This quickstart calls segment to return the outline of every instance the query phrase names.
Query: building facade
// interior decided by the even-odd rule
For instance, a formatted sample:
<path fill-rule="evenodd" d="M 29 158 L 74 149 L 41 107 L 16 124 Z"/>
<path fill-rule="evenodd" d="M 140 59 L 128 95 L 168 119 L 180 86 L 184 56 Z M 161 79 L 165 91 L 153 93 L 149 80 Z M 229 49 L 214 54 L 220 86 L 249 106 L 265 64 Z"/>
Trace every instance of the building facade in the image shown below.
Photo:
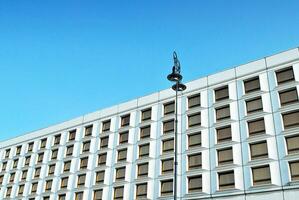
<path fill-rule="evenodd" d="M 178 162 L 178 199 L 198 199 L 261 200 L 271 198 L 271 200 L 297 200 L 299 195 L 299 103 L 298 99 L 299 81 L 299 50 L 296 48 L 186 83 L 188 89 L 179 95 L 178 105 Z M 152 199 L 172 199 L 173 191 L 174 127 L 174 93 L 170 88 L 162 91 L 105 109 L 88 114 L 66 122 L 26 134 L 0 143 L 0 199 L 53 200 L 75 200 Z"/>

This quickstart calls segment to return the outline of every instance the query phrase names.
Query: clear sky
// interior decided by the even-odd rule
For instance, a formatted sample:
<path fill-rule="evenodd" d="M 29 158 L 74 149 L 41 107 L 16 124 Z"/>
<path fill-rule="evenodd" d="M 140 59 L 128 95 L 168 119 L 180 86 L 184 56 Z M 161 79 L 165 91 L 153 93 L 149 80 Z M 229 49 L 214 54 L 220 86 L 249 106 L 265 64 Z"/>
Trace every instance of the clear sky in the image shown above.
<path fill-rule="evenodd" d="M 114 1 L 84 0 L 80 1 L 72 0 L 15 1 L 0 1 L 0 141 L 10 138 L 91 112 L 167 88 L 171 84 L 165 79 L 172 66 L 172 51 L 176 50 L 181 62 L 184 81 L 188 81 L 285 50 L 299 46 L 299 0 L 254 0 L 250 1 L 230 0 L 207 1 L 199 0 L 178 1 L 172 0 L 124 0 Z"/>

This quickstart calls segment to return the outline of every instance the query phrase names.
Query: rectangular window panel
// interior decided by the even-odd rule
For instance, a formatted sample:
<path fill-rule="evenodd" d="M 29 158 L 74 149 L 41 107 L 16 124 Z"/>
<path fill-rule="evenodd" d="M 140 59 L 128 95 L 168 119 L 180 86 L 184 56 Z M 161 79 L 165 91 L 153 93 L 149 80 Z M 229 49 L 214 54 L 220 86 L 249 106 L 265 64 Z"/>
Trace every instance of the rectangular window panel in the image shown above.
<path fill-rule="evenodd" d="M 125 132 L 119 133 L 119 143 L 121 144 L 129 142 L 128 141 L 129 131 L 127 131 Z"/>
<path fill-rule="evenodd" d="M 51 175 L 53 175 L 55 171 L 55 164 L 51 165 L 49 165 L 49 170 L 48 174 Z"/>
<path fill-rule="evenodd" d="M 229 105 L 226 106 L 218 108 L 216 108 L 216 120 L 219 120 L 226 119 L 230 118 L 230 109 Z"/>
<path fill-rule="evenodd" d="M 24 185 L 19 185 L 19 188 L 18 195 L 22 195 L 24 190 Z"/>
<path fill-rule="evenodd" d="M 85 136 L 89 136 L 92 135 L 92 131 L 93 127 L 92 125 L 85 127 Z"/>
<path fill-rule="evenodd" d="M 173 193 L 173 180 L 165 180 L 161 181 L 161 196 L 172 195 Z"/>
<path fill-rule="evenodd" d="M 198 125 L 201 125 L 201 113 L 198 113 L 190 115 L 188 117 L 188 126 L 190 127 Z"/>
<path fill-rule="evenodd" d="M 17 146 L 16 151 L 16 155 L 20 155 L 22 146 Z"/>
<path fill-rule="evenodd" d="M 280 91 L 279 93 L 280 101 L 281 105 L 286 105 L 291 104 L 295 102 L 298 102 L 298 96 L 297 89 L 295 88 L 291 88 L 291 89 L 283 91 Z"/>
<path fill-rule="evenodd" d="M 80 169 L 86 169 L 88 164 L 88 157 L 83 157 L 85 158 L 81 158 L 80 163 Z"/>
<path fill-rule="evenodd" d="M 83 200 L 83 192 L 78 192 L 76 193 L 75 194 L 75 200 Z"/>
<path fill-rule="evenodd" d="M 222 190 L 229 189 L 233 189 L 235 186 L 234 175 L 234 171 L 226 171 L 228 172 L 224 172 L 218 173 L 219 181 L 219 189 Z"/>
<path fill-rule="evenodd" d="M 68 161 L 64 163 L 64 172 L 70 171 L 71 163 L 71 161 Z"/>
<path fill-rule="evenodd" d="M 116 168 L 116 178 L 117 180 L 122 179 L 126 178 L 125 177 L 126 169 L 125 167 L 120 167 L 122 168 Z"/>
<path fill-rule="evenodd" d="M 173 161 L 174 163 L 173 158 L 170 159 L 162 160 L 162 173 L 169 172 L 173 171 Z"/>
<path fill-rule="evenodd" d="M 80 175 L 78 175 L 78 180 L 77 185 L 80 186 L 84 185 L 85 183 L 86 175 L 84 174 Z"/>
<path fill-rule="evenodd" d="M 97 190 L 94 191 L 94 196 L 93 200 L 102 200 L 102 196 L 103 190 L 101 189 Z"/>
<path fill-rule="evenodd" d="M 201 105 L 200 94 L 195 94 L 197 95 L 193 95 L 189 97 L 188 98 L 188 108 L 191 108 L 196 107 Z"/>
<path fill-rule="evenodd" d="M 90 148 L 90 141 L 86 141 L 88 142 L 84 142 L 83 145 L 82 151 L 84 152 L 88 152 Z"/>
<path fill-rule="evenodd" d="M 152 112 L 151 108 L 149 109 L 143 110 L 141 116 L 142 114 L 141 119 L 141 121 L 144 121 L 152 119 L 151 118 L 151 110 Z"/>
<path fill-rule="evenodd" d="M 299 161 L 297 160 L 298 161 L 293 161 L 289 163 L 290 170 L 291 176 L 291 180 L 294 181 L 298 181 L 299 179 Z"/>
<path fill-rule="evenodd" d="M 284 125 L 285 128 L 289 128 L 298 127 L 299 125 L 299 110 L 297 110 L 287 113 L 282 114 L 283 121 Z"/>
<path fill-rule="evenodd" d="M 167 133 L 175 131 L 174 130 L 174 120 L 171 120 L 163 122 L 163 133 Z"/>
<path fill-rule="evenodd" d="M 201 146 L 201 132 L 196 132 L 198 133 L 193 133 L 188 135 L 188 141 L 189 147 L 192 147 Z"/>
<path fill-rule="evenodd" d="M 31 156 L 27 156 L 25 159 L 25 166 L 29 166 L 30 162 Z"/>
<path fill-rule="evenodd" d="M 247 113 L 251 113 L 259 111 L 262 111 L 263 109 L 262 98 L 260 97 L 257 98 L 249 100 L 246 101 Z"/>
<path fill-rule="evenodd" d="M 144 163 L 142 164 L 138 164 L 138 176 L 144 176 L 148 174 L 148 163 Z"/>
<path fill-rule="evenodd" d="M 61 135 L 59 134 L 60 135 L 56 135 L 54 141 L 54 145 L 58 145 L 60 143 Z"/>
<path fill-rule="evenodd" d="M 221 149 L 217 151 L 218 153 L 218 163 L 219 165 L 233 163 L 233 150 L 231 146 L 230 148 L 222 149 Z"/>
<path fill-rule="evenodd" d="M 110 128 L 111 120 L 106 120 L 108 121 L 104 121 L 102 124 L 102 132 L 105 132 L 110 130 Z"/>
<path fill-rule="evenodd" d="M 257 77 L 247 80 L 245 80 L 244 83 L 245 93 L 247 93 L 255 91 L 260 90 L 260 86 L 259 77 Z"/>
<path fill-rule="evenodd" d="M 194 192 L 201 192 L 202 190 L 202 177 L 201 175 L 199 176 L 194 176 L 188 177 L 188 191 L 189 193 Z"/>
<path fill-rule="evenodd" d="M 295 136 L 288 137 L 286 138 L 286 142 L 287 146 L 288 154 L 299 153 L 299 135 L 295 135 Z"/>
<path fill-rule="evenodd" d="M 105 165 L 106 163 L 106 159 L 107 155 L 105 152 L 104 154 L 100 154 L 98 157 L 98 165 Z"/>
<path fill-rule="evenodd" d="M 227 84 L 226 86 L 219 88 L 215 89 L 215 101 L 219 101 L 221 100 L 228 99 L 229 97 L 229 90 Z"/>
<path fill-rule="evenodd" d="M 66 188 L 68 183 L 68 177 L 65 177 L 61 178 L 61 188 Z"/>
<path fill-rule="evenodd" d="M 164 115 L 170 114 L 175 112 L 175 103 L 173 102 L 169 102 L 171 103 L 164 104 Z"/>
<path fill-rule="evenodd" d="M 114 200 L 122 200 L 123 199 L 124 191 L 124 187 L 123 186 L 121 187 L 115 187 L 114 190 Z"/>
<path fill-rule="evenodd" d="M 38 183 L 36 182 L 37 183 L 32 183 L 31 192 L 34 193 L 38 190 L 37 189 Z"/>
<path fill-rule="evenodd" d="M 40 148 L 42 149 L 46 147 L 47 139 L 42 139 L 41 141 Z"/>
<path fill-rule="evenodd" d="M 26 180 L 27 175 L 28 171 L 26 170 L 25 169 L 22 173 L 22 177 L 21 178 L 22 180 Z M 0 182 L 0 184 L 1 184 L 1 183 Z"/>
<path fill-rule="evenodd" d="M 146 198 L 147 196 L 147 183 L 143 183 L 141 184 L 137 184 L 136 187 L 136 197 L 139 198 Z"/>
<path fill-rule="evenodd" d="M 32 142 L 28 144 L 28 152 L 32 152 L 34 143 Z"/>
<path fill-rule="evenodd" d="M 188 156 L 188 168 L 190 169 L 201 168 L 202 164 L 202 158 L 201 153 L 197 153 L 199 154 L 193 154 Z"/>
<path fill-rule="evenodd" d="M 75 140 L 76 134 L 76 130 L 71 130 L 69 133 L 69 141 Z"/>
<path fill-rule="evenodd" d="M 121 127 L 129 126 L 130 120 L 130 114 L 126 115 L 121 117 Z"/>
<path fill-rule="evenodd" d="M 51 159 L 57 159 L 58 153 L 58 149 L 53 149 L 52 152 Z"/>
<path fill-rule="evenodd" d="M 99 183 L 104 182 L 105 171 L 100 171 L 96 172 L 96 183 Z"/>
<path fill-rule="evenodd" d="M 52 186 L 52 180 L 48 180 L 47 182 L 46 180 L 46 185 L 45 189 L 46 191 L 50 191 Z"/>
<path fill-rule="evenodd" d="M 142 157 L 149 156 L 149 151 L 150 145 L 148 144 L 143 144 L 145 145 L 140 145 L 139 148 L 139 157 L 141 158 Z"/>
<path fill-rule="evenodd" d="M 101 137 L 100 140 L 101 138 L 100 145 L 101 150 L 103 148 L 107 148 L 108 147 L 109 137 L 110 136 L 105 136 L 107 137 Z"/>
<path fill-rule="evenodd" d="M 151 128 L 150 125 L 148 126 L 140 127 L 140 138 L 146 138 L 150 137 L 150 132 Z"/>
<path fill-rule="evenodd" d="M 75 146 L 71 145 L 69 146 L 67 146 L 66 154 L 67 156 L 72 155 L 73 151 L 73 147 Z"/>
<path fill-rule="evenodd" d="M 252 168 L 253 181 L 253 185 L 260 185 L 267 184 L 271 184 L 271 179 L 270 168 L 268 164 L 267 166 L 257 167 Z"/>
<path fill-rule="evenodd" d="M 230 141 L 232 140 L 231 129 L 231 125 L 223 127 L 221 127 L 216 129 L 217 135 L 217 143 L 225 142 L 226 141 Z"/>
<path fill-rule="evenodd" d="M 261 142 L 252 144 L 250 144 L 251 158 L 253 160 L 255 159 L 268 158 L 267 142 L 265 141 Z"/>
<path fill-rule="evenodd" d="M 36 178 L 40 176 L 40 174 L 41 168 L 39 167 L 35 169 L 35 172 L 34 177 Z"/>
<path fill-rule="evenodd" d="M 118 150 L 118 161 L 122 161 L 126 160 L 127 156 L 127 149 L 126 148 L 124 149 Z"/>
<path fill-rule="evenodd" d="M 290 67 L 277 71 L 276 72 L 276 76 L 278 85 L 286 82 L 293 81 L 295 80 L 294 73 L 292 67 Z"/>
<path fill-rule="evenodd" d="M 265 127 L 264 118 L 261 118 L 256 120 L 250 121 L 248 123 L 248 129 L 249 135 L 261 134 L 265 133 Z"/>

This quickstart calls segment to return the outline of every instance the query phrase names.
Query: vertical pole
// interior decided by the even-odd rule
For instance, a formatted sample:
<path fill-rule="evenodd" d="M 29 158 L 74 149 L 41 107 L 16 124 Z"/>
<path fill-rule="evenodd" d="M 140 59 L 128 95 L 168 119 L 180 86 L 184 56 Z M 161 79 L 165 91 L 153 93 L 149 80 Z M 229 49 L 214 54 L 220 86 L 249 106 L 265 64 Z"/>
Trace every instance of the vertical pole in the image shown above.
<path fill-rule="evenodd" d="M 178 199 L 177 198 L 177 167 L 178 163 L 177 158 L 177 152 L 178 146 L 177 139 L 178 135 L 177 137 L 178 131 L 177 129 L 178 125 L 178 87 L 179 83 L 177 80 L 176 85 L 176 91 L 175 108 L 175 131 L 174 136 L 175 146 L 175 150 L 174 167 L 174 200 Z"/>

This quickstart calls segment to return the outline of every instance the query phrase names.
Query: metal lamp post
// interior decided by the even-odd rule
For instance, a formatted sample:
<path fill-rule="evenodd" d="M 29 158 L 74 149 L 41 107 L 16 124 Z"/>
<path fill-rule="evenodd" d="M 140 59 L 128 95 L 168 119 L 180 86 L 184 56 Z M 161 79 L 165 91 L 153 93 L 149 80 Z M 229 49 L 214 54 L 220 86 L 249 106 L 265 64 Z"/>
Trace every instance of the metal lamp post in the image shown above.
<path fill-rule="evenodd" d="M 175 150 L 174 165 L 174 200 L 178 199 L 177 198 L 177 167 L 178 165 L 177 156 L 178 142 L 177 144 L 178 132 L 177 128 L 178 126 L 178 93 L 179 91 L 183 91 L 187 88 L 186 87 L 185 85 L 181 83 L 181 81 L 183 77 L 180 73 L 180 63 L 177 57 L 177 55 L 175 51 L 173 54 L 174 65 L 172 69 L 172 73 L 167 76 L 167 79 L 172 82 L 176 82 L 175 83 L 172 87 L 172 89 L 176 92 L 175 103 L 175 130 L 174 137 L 175 147 L 174 152 Z"/>

